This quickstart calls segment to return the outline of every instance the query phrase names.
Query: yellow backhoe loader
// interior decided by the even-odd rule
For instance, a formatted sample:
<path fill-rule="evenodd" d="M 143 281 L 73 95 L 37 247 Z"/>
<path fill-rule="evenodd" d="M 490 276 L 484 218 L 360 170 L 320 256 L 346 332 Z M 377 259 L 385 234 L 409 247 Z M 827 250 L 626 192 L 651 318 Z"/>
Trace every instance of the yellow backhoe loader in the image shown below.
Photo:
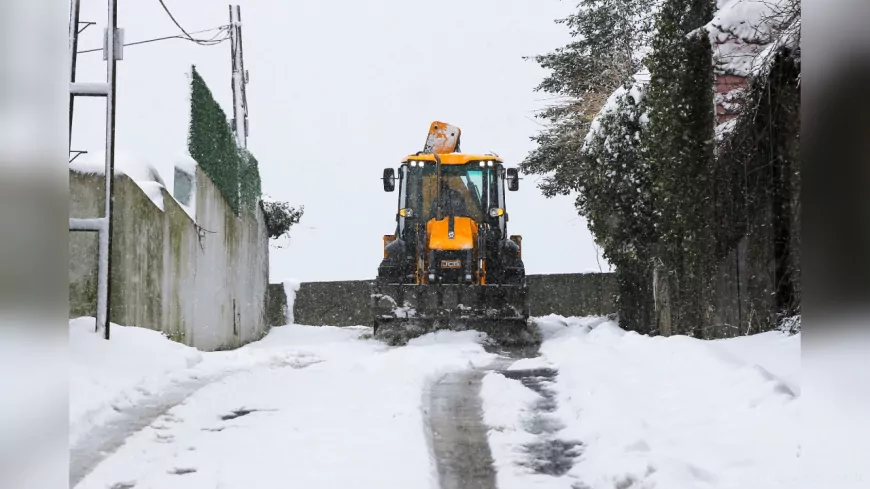
<path fill-rule="evenodd" d="M 507 234 L 509 215 L 506 204 L 506 191 L 518 190 L 519 178 L 517 169 L 505 167 L 501 158 L 493 154 L 466 154 L 460 152 L 460 128 L 441 122 L 432 122 L 423 151 L 407 156 L 396 171 L 390 167 L 383 171 L 383 188 L 388 192 L 398 191 L 395 234 L 384 236 L 384 253 L 372 291 L 372 301 L 374 336 L 395 344 L 436 329 L 474 329 L 484 332 L 500 344 L 526 344 L 539 340 L 535 329 L 529 325 L 528 292 L 522 255 L 522 238 Z"/>

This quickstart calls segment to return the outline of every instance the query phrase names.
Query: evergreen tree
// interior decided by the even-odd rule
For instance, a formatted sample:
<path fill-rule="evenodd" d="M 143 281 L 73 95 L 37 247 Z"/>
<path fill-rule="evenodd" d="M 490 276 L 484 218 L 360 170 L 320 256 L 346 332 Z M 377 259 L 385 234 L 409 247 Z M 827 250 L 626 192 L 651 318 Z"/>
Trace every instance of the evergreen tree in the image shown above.
<path fill-rule="evenodd" d="M 546 196 L 567 194 L 578 188 L 583 177 L 581 155 L 584 140 L 593 119 L 613 91 L 630 80 L 642 67 L 642 55 L 650 40 L 653 8 L 656 2 L 649 0 L 580 0 L 577 13 L 556 21 L 569 27 L 573 42 L 548 54 L 536 56 L 535 61 L 552 72 L 535 90 L 559 96 L 560 102 L 540 112 L 537 117 L 548 122 L 547 128 L 532 138 L 538 145 L 519 167 L 526 173 L 544 175 L 540 187 Z"/>
<path fill-rule="evenodd" d="M 643 86 L 636 85 L 622 88 L 615 96 L 614 107 L 598 117 L 598 127 L 591 131 L 583 158 L 583 179 L 576 203 L 578 211 L 587 218 L 590 230 L 602 249 L 605 258 L 615 267 L 619 289 L 618 310 L 623 327 L 648 333 L 652 324 L 652 306 L 650 264 L 652 246 L 656 240 L 652 209 L 652 185 L 648 162 L 642 158 L 640 146 L 644 129 Z"/>
<path fill-rule="evenodd" d="M 673 316 L 678 332 L 701 336 L 704 298 L 708 295 L 707 279 L 715 257 L 712 246 L 712 177 L 714 166 L 714 133 L 713 70 L 712 53 L 707 32 L 701 27 L 712 19 L 713 5 L 712 0 L 666 0 L 656 18 L 656 34 L 652 44 L 653 52 L 646 60 L 652 76 L 647 99 L 650 123 L 644 142 L 643 155 L 649 162 L 653 180 L 653 197 L 659 241 L 656 253 L 664 264 L 671 278 L 672 303 L 676 305 Z"/>

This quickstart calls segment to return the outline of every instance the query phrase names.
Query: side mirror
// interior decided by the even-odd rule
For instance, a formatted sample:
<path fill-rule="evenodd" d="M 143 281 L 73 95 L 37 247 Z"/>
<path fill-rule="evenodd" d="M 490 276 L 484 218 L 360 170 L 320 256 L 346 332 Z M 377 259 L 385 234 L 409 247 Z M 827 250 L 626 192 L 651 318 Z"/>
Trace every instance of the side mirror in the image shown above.
<path fill-rule="evenodd" d="M 508 191 L 517 191 L 519 188 L 519 179 L 518 170 L 515 168 L 508 168 L 506 171 L 507 176 L 506 176 Z"/>
<path fill-rule="evenodd" d="M 393 168 L 385 168 L 383 172 L 383 186 L 385 192 L 393 192 L 395 189 L 395 174 Z"/>

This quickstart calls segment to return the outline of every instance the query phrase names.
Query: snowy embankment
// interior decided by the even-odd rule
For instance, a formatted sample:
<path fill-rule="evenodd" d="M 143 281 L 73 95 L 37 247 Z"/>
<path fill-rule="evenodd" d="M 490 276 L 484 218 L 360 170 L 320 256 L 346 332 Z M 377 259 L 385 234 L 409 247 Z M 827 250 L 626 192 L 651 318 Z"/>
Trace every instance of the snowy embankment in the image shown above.
<path fill-rule="evenodd" d="M 126 327 L 112 324 L 112 341 L 105 341 L 100 334 L 94 332 L 95 318 L 81 317 L 70 321 L 69 337 L 71 362 L 70 373 L 70 397 L 69 416 L 71 444 L 75 443 L 78 436 L 95 424 L 102 422 L 113 413 L 140 402 L 144 397 L 158 392 L 166 383 L 169 375 L 194 367 L 202 361 L 202 354 L 195 349 L 170 341 L 158 332 L 142 328 Z"/>
<path fill-rule="evenodd" d="M 543 382 L 550 399 L 495 371 L 485 377 L 482 392 L 485 416 L 501 489 L 528 487 L 603 489 L 638 487 L 705 488 L 791 488 L 798 484 L 799 439 L 798 430 L 800 335 L 790 336 L 775 332 L 727 340 L 704 341 L 683 337 L 650 337 L 624 331 L 601 318 L 569 319 L 549 317 L 538 320 L 545 337 L 540 357 L 516 361 L 505 374 L 533 369 L 556 369 L 555 381 Z M 554 476 L 532 471 L 535 446 L 553 447 L 569 460 L 563 472 Z"/>
<path fill-rule="evenodd" d="M 126 437 L 113 453 L 83 473 L 77 489 L 134 486 L 137 489 L 251 487 L 266 488 L 304 487 L 306 488 L 362 487 L 431 487 L 436 478 L 426 429 L 424 395 L 428 387 L 446 372 L 483 367 L 495 357 L 484 351 L 477 332 L 446 332 L 433 333 L 410 342 L 405 348 L 388 348 L 381 342 L 359 338 L 371 329 L 296 326 L 275 327 L 265 338 L 232 352 L 198 353 L 153 336 L 154 345 L 135 348 L 135 356 L 143 357 L 138 367 L 130 367 L 131 375 L 115 383 L 115 396 L 103 395 L 103 399 L 122 397 L 116 387 L 126 385 L 121 391 L 136 396 L 137 386 L 168 384 L 166 371 L 170 376 L 189 377 L 223 371 L 214 380 L 199 386 L 177 405 L 169 406 L 142 429 Z M 126 350 L 123 338 L 137 328 L 115 328 L 111 342 L 103 342 L 100 347 L 117 350 L 90 374 L 80 371 L 76 375 L 85 377 L 79 384 L 96 384 L 105 368 L 123 363 Z M 145 365 L 144 357 L 166 356 L 163 373 L 134 382 L 132 371 Z M 154 332 L 139 330 L 133 333 L 144 338 Z M 79 342 L 103 341 L 96 337 L 80 338 Z M 248 359 L 249 368 L 239 368 L 242 357 Z M 73 349 L 77 357 L 86 353 L 84 348 Z M 189 368 L 183 363 L 200 361 Z"/>
<path fill-rule="evenodd" d="M 112 325 L 111 341 L 94 332 L 95 319 L 89 316 L 70 320 L 69 340 L 71 360 L 69 410 L 70 446 L 74 446 L 95 427 L 110 423 L 131 408 L 153 400 L 192 380 L 203 379 L 204 383 L 211 378 L 256 366 L 311 361 L 303 352 L 288 350 L 263 352 L 245 347 L 234 351 L 205 353 L 168 339 L 159 332 L 143 328 Z"/>

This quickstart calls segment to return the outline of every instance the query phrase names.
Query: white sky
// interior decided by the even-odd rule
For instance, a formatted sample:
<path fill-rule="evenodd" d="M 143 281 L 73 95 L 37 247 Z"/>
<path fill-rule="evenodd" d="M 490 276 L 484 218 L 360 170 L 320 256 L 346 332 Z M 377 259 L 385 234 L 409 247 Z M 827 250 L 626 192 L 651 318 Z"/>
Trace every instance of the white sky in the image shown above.
<path fill-rule="evenodd" d="M 379 178 L 384 167 L 397 165 L 405 155 L 422 149 L 429 123 L 436 119 L 457 125 L 463 130 L 462 149 L 467 152 L 496 152 L 514 167 L 535 147 L 529 138 L 541 128 L 532 114 L 546 103 L 547 95 L 532 91 L 547 72 L 521 57 L 547 52 L 568 42 L 567 28 L 552 22 L 572 11 L 575 2 L 555 0 L 409 0 L 321 1 L 241 0 L 246 68 L 251 73 L 248 88 L 250 127 L 249 147 L 259 160 L 264 194 L 305 206 L 305 214 L 285 248 L 270 250 L 271 281 L 293 278 L 305 281 L 373 278 L 382 255 L 382 235 L 394 232 L 397 194 L 383 192 Z M 179 39 L 125 48 L 125 59 L 118 64 L 117 149 L 140 154 L 156 167 L 171 190 L 175 155 L 186 152 L 190 65 L 195 63 L 226 112 L 231 117 L 230 43 L 205 48 Z M 573 209 L 573 197 L 546 199 L 535 186 L 536 177 L 525 177 L 518 192 L 509 194 L 510 234 L 522 234 L 527 273 L 566 273 L 598 270 L 594 245 L 585 223 Z M 126 43 L 178 32 L 156 0 L 121 0 L 118 25 L 126 30 Z M 228 22 L 227 3 L 201 0 L 163 0 L 187 31 L 211 28 Z M 104 143 L 102 99 L 78 99 L 72 148 L 100 152 Z M 106 6 L 105 0 L 82 0 L 82 21 L 98 21 L 80 37 L 80 50 L 100 46 Z M 78 81 L 103 81 L 105 68 L 100 53 L 79 55 Z"/>

